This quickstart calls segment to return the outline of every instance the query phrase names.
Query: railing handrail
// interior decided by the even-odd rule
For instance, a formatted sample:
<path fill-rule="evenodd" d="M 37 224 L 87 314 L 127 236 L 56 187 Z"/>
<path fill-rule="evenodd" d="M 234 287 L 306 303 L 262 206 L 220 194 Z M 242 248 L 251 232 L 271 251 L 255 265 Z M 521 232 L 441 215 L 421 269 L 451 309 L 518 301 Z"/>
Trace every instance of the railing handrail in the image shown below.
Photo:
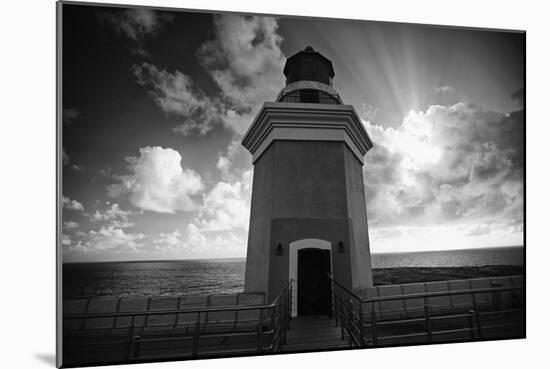
<path fill-rule="evenodd" d="M 508 287 L 480 288 L 478 289 L 454 290 L 452 291 L 438 291 L 421 293 L 417 293 L 402 295 L 383 296 L 368 298 L 361 298 L 361 302 L 374 302 L 387 301 L 407 299 L 411 299 L 428 297 L 439 297 L 457 295 L 485 293 L 496 292 L 504 292 L 509 291 L 520 290 L 524 288 L 521 286 L 510 286 Z"/>
<path fill-rule="evenodd" d="M 280 304 L 279 300 L 288 289 L 293 280 L 291 279 L 287 285 L 272 303 L 259 305 L 240 305 L 216 307 L 200 307 L 188 309 L 169 309 L 149 310 L 125 312 L 107 312 L 89 313 L 67 314 L 63 314 L 63 319 L 103 318 L 110 318 L 139 316 L 154 315 L 188 314 L 198 313 L 217 312 L 244 311 L 268 309 L 276 307 Z"/>
<path fill-rule="evenodd" d="M 380 302 L 389 301 L 430 297 L 438 297 L 454 295 L 472 294 L 496 292 L 502 292 L 518 290 L 522 290 L 524 286 L 516 286 L 496 287 L 484 288 L 470 289 L 447 291 L 439 291 L 407 294 L 401 295 L 381 296 L 365 298 L 358 295 L 336 281 L 329 274 L 329 279 L 340 288 L 344 290 L 362 303 Z"/>
<path fill-rule="evenodd" d="M 275 306 L 276 305 L 280 302 L 279 301 L 281 298 L 286 292 L 290 287 L 292 285 L 293 279 L 290 279 L 287 284 L 276 298 L 272 303 L 271 305 Z"/>

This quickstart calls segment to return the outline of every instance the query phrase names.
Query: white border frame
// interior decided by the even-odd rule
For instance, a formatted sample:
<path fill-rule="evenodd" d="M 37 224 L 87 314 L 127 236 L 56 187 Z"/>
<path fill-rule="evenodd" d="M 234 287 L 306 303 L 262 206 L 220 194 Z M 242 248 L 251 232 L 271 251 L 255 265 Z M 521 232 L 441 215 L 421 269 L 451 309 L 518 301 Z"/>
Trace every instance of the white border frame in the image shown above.
<path fill-rule="evenodd" d="M 110 3 L 181 7 L 342 18 L 347 18 L 515 29 L 527 29 L 527 79 L 528 89 L 527 170 L 530 176 L 526 183 L 529 250 L 527 254 L 528 293 L 527 340 L 514 340 L 391 348 L 374 350 L 357 350 L 308 354 L 276 355 L 223 359 L 223 365 L 229 368 L 263 368 L 300 367 L 331 368 L 368 361 L 372 366 L 439 368 L 444 364 L 450 369 L 462 369 L 475 363 L 476 367 L 494 367 L 515 369 L 528 365 L 527 358 L 535 362 L 545 360 L 548 324 L 541 324 L 546 314 L 546 296 L 537 292 L 545 289 L 550 248 L 545 247 L 547 210 L 546 202 L 548 181 L 544 169 L 548 154 L 546 141 L 550 135 L 550 125 L 542 124 L 547 118 L 550 49 L 546 47 L 548 35 L 547 3 L 541 2 L 493 1 L 463 0 L 451 10 L 435 0 L 368 2 L 347 1 L 331 2 L 281 0 L 262 2 L 243 0 L 230 2 L 219 0 L 104 0 Z M 6 102 L 3 112 L 4 130 L 2 145 L 4 173 L 16 173 L 17 181 L 1 181 L 0 186 L 6 195 L 3 208 L 5 256 L 8 261 L 1 271 L 5 296 L 11 296 L 17 304 L 2 304 L 2 313 L 8 318 L 3 329 L 11 343 L 3 358 L 4 366 L 11 368 L 50 368 L 54 367 L 55 325 L 55 221 L 52 216 L 56 204 L 55 193 L 55 64 L 55 1 L 32 0 L 7 2 L 3 9 L 6 16 L 1 25 L 5 50 L 8 56 L 1 61 L 5 71 L 3 95 Z M 181 368 L 183 362 L 166 362 L 126 366 L 121 364 L 118 368 L 162 369 Z M 185 361 L 185 367 L 192 369 L 216 369 L 221 364 L 219 360 Z M 32 334 L 20 327 L 30 316 L 34 317 Z M 30 92 L 37 98 L 16 98 Z M 32 71 L 32 78 L 22 79 Z M 39 300 L 41 309 L 35 308 Z M 20 276 L 14 284 L 14 276 Z"/>

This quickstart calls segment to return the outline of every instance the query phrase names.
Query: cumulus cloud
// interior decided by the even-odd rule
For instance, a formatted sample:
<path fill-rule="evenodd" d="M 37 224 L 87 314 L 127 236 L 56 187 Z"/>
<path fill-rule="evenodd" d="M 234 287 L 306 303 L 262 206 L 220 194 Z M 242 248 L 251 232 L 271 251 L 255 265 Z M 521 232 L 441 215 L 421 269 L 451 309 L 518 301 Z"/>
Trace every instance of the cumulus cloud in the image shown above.
<path fill-rule="evenodd" d="M 182 255 L 188 255 L 199 252 L 214 256 L 221 254 L 225 255 L 244 256 L 247 243 L 247 233 L 249 224 L 252 175 L 251 169 L 239 173 L 232 173 L 227 176 L 223 174 L 225 167 L 221 171 L 224 179 L 218 182 L 207 192 L 203 194 L 202 202 L 193 221 L 187 225 L 183 231 L 175 230 L 170 233 L 160 233 L 154 240 L 155 249 L 163 254 Z M 222 161 L 230 166 L 230 161 Z"/>
<path fill-rule="evenodd" d="M 73 221 L 67 221 L 63 223 L 63 227 L 67 229 L 74 229 L 79 227 L 79 224 L 77 222 Z"/>
<path fill-rule="evenodd" d="M 452 87 L 447 85 L 443 85 L 435 88 L 435 91 L 439 93 L 451 93 L 455 91 L 456 90 Z"/>
<path fill-rule="evenodd" d="M 82 204 L 76 200 L 71 200 L 70 198 L 63 196 L 62 199 L 63 208 L 70 210 L 80 211 L 84 211 L 84 208 Z"/>
<path fill-rule="evenodd" d="M 194 198 L 204 187 L 201 176 L 193 170 L 182 166 L 182 158 L 179 152 L 170 148 L 154 147 L 144 147 L 139 150 L 140 156 L 127 158 L 130 174 L 117 176 L 118 182 L 107 187 L 110 196 L 115 197 L 128 196 L 131 203 L 138 208 L 163 213 L 173 213 L 177 211 L 190 211 L 197 208 L 197 204 Z"/>
<path fill-rule="evenodd" d="M 185 228 L 183 232 L 176 230 L 170 233 L 160 233 L 154 240 L 155 250 L 161 254 L 177 257 L 198 255 L 212 257 L 223 255 L 244 256 L 246 248 L 246 232 L 237 231 L 219 232 L 214 232 L 206 231 L 202 229 L 194 223 L 189 223 Z"/>
<path fill-rule="evenodd" d="M 71 239 L 69 235 L 63 233 L 61 239 L 62 244 L 63 246 L 67 246 L 71 245 Z"/>
<path fill-rule="evenodd" d="M 211 231 L 219 231 L 237 229 L 247 230 L 249 225 L 251 188 L 252 184 L 252 171 L 250 170 L 243 173 L 241 179 L 232 182 L 220 181 L 204 197 L 202 206 L 200 210 L 199 223 L 202 230 Z"/>
<path fill-rule="evenodd" d="M 177 70 L 173 73 L 160 69 L 153 65 L 148 63 L 143 63 L 140 65 L 133 65 L 132 71 L 136 77 L 138 84 L 146 87 L 149 93 L 156 103 L 165 113 L 178 116 L 183 117 L 184 121 L 173 129 L 174 132 L 185 135 L 194 130 L 198 131 L 201 135 L 212 129 L 213 125 L 218 122 L 221 108 L 218 103 L 213 101 L 208 97 L 199 89 L 194 87 L 192 79 L 188 76 Z"/>
<path fill-rule="evenodd" d="M 112 205 L 103 212 L 100 212 L 98 209 L 91 217 L 91 221 L 101 221 L 108 222 L 110 226 L 118 228 L 126 228 L 134 226 L 136 224 L 129 222 L 128 218 L 131 212 L 126 210 L 121 209 L 117 203 L 113 203 Z M 109 203 L 106 204 L 109 205 Z"/>
<path fill-rule="evenodd" d="M 207 237 L 192 223 L 187 225 L 183 234 L 177 229 L 170 233 L 160 233 L 153 241 L 156 250 L 161 252 L 163 254 L 188 254 L 204 250 L 209 244 Z"/>
<path fill-rule="evenodd" d="M 110 26 L 117 34 L 125 37 L 130 44 L 129 49 L 135 55 L 146 58 L 150 57 L 149 53 L 143 45 L 146 40 L 156 36 L 162 29 L 166 23 L 172 21 L 174 17 L 172 14 L 140 8 L 126 10 L 116 9 L 112 9 L 108 11 L 98 12 L 98 20 L 103 24 Z"/>
<path fill-rule="evenodd" d="M 480 234 L 481 230 L 489 230 L 493 222 L 509 224 L 523 221 L 523 115 L 521 111 L 508 115 L 487 111 L 478 106 L 460 103 L 452 106 L 431 106 L 424 112 L 410 111 L 398 128 L 387 128 L 366 122 L 366 127 L 376 146 L 366 155 L 365 174 L 367 205 L 369 220 L 373 229 L 401 226 L 405 224 L 412 226 L 448 224 L 488 223 L 481 228 L 467 231 L 471 235 Z"/>
<path fill-rule="evenodd" d="M 162 28 L 164 24 L 173 20 L 174 16 L 167 13 L 141 8 L 122 10 L 116 9 L 106 12 L 102 12 L 98 13 L 100 22 L 110 25 L 118 34 L 123 35 L 136 44 L 132 51 L 143 56 L 148 56 L 147 51 L 141 46 L 140 42 L 145 38 L 157 35 Z"/>
<path fill-rule="evenodd" d="M 219 88 L 219 96 L 213 97 L 207 96 L 193 84 L 192 78 L 180 71 L 166 71 L 148 63 L 133 66 L 132 70 L 139 84 L 145 87 L 160 108 L 168 114 L 179 116 L 183 121 L 172 129 L 175 133 L 185 135 L 194 132 L 205 134 L 218 124 L 222 124 L 239 135 L 245 132 L 263 101 L 273 101 L 278 92 L 284 85 L 284 77 L 281 72 L 283 68 L 285 59 L 280 47 L 282 39 L 277 33 L 277 23 L 275 19 L 266 17 L 245 17 L 237 15 L 221 15 L 215 17 L 214 38 L 200 47 L 197 54 L 200 62 Z"/>
<path fill-rule="evenodd" d="M 513 226 L 514 222 L 504 221 L 494 221 L 494 222 L 478 224 L 474 223 L 455 223 L 424 225 L 402 225 L 387 227 L 372 227 L 369 231 L 369 238 L 371 242 L 371 250 L 379 251 L 404 252 L 415 250 L 447 250 L 477 247 L 508 246 L 521 245 L 523 228 Z"/>
<path fill-rule="evenodd" d="M 181 243 L 180 237 L 181 235 L 180 231 L 176 229 L 176 230 L 171 233 L 160 233 L 158 237 L 154 240 L 153 239 L 153 243 L 159 247 L 169 247 L 173 248 L 179 246 Z"/>
<path fill-rule="evenodd" d="M 108 222 L 110 224 L 102 225 L 98 228 L 90 230 L 86 232 L 82 231 L 74 232 L 75 226 L 68 223 L 77 223 L 73 222 L 64 222 L 65 229 L 73 231 L 71 235 L 65 234 L 62 235 L 62 243 L 64 247 L 64 253 L 67 255 L 76 255 L 80 254 L 99 255 L 105 256 L 123 252 L 139 253 L 145 245 L 146 236 L 142 233 L 133 233 L 115 225 L 121 221 L 115 219 Z"/>
<path fill-rule="evenodd" d="M 263 102 L 274 100 L 278 92 L 284 85 L 284 77 L 281 72 L 284 66 L 285 58 L 280 48 L 283 38 L 277 33 L 278 25 L 274 18 L 253 16 L 249 17 L 228 14 L 215 17 L 215 38 L 201 46 L 198 52 L 199 58 L 220 89 L 224 98 L 229 102 L 230 108 L 225 110 L 224 123 L 239 133 L 243 133 L 249 125 L 254 114 Z"/>
<path fill-rule="evenodd" d="M 217 169 L 221 172 L 222 179 L 226 181 L 235 181 L 240 179 L 244 172 L 251 170 L 252 166 L 251 161 L 251 157 L 249 153 L 241 144 L 240 139 L 235 139 L 230 142 L 224 153 L 220 153 L 216 165 Z"/>
<path fill-rule="evenodd" d="M 122 229 L 111 226 L 106 227 L 102 227 L 97 231 L 91 230 L 88 235 L 88 240 L 81 245 L 88 251 L 96 250 L 96 251 L 129 249 L 134 251 L 142 247 L 143 247 L 142 240 L 145 236 L 141 233 L 127 233 Z"/>

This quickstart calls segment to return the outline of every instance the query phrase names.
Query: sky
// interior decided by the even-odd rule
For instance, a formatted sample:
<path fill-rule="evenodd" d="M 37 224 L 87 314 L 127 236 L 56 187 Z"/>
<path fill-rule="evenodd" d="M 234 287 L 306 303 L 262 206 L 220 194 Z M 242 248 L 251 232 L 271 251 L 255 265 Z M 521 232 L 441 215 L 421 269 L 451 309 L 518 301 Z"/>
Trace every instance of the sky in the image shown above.
<path fill-rule="evenodd" d="M 284 86 L 283 68 L 286 58 L 310 45 L 332 61 L 336 75 L 332 83 L 344 102 L 354 106 L 375 146 L 366 155 L 363 169 L 371 252 L 378 253 L 522 245 L 524 228 L 524 34 L 520 33 L 375 22 L 183 12 L 74 5 L 64 5 L 62 45 L 62 159 L 62 246 L 64 262 L 246 257 L 253 170 L 251 156 L 239 142 L 264 101 L 273 101 Z"/>

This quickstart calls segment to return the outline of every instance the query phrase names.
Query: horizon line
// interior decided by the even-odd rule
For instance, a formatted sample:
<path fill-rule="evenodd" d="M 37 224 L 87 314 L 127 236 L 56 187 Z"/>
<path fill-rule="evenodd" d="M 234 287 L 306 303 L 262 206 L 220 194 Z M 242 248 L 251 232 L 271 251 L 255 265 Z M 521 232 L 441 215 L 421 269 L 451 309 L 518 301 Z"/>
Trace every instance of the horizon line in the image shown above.
<path fill-rule="evenodd" d="M 246 259 L 246 256 L 240 256 L 238 257 L 228 257 L 196 258 L 185 258 L 163 259 L 144 259 L 122 260 L 111 260 L 103 261 L 99 260 L 81 261 L 62 261 L 62 264 L 73 264 L 96 263 L 121 263 L 144 262 L 165 262 L 188 261 L 218 260 L 231 259 Z M 380 252 L 372 252 L 371 255 L 403 254 L 413 253 L 434 252 L 459 251 L 479 250 L 486 249 L 513 248 L 524 248 L 526 245 L 508 245 L 506 246 L 497 246 L 479 247 L 471 248 L 449 249 L 441 249 L 409 251 Z"/>

